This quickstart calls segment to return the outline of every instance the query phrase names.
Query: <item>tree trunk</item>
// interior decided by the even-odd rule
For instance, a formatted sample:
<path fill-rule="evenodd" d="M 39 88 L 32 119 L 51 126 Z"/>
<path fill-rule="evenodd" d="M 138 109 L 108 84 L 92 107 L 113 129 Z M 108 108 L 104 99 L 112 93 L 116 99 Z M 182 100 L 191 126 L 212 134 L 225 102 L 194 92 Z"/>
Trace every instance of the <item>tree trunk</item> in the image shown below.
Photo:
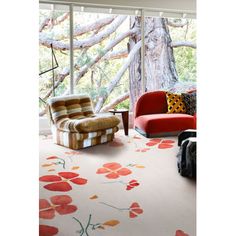
<path fill-rule="evenodd" d="M 178 81 L 178 77 L 177 72 L 175 66 L 175 61 L 171 44 L 171 39 L 167 25 L 167 20 L 163 18 L 149 17 L 145 17 L 145 57 L 144 61 L 145 73 L 145 91 L 163 90 L 167 90 L 174 86 L 174 84 Z M 141 51 L 136 57 L 131 64 L 130 69 L 130 110 L 133 110 L 133 107 L 138 98 L 142 94 L 141 87 Z M 131 27 L 140 27 L 140 19 L 137 17 L 131 17 Z M 139 36 L 130 37 L 130 48 L 131 50 L 135 42 Z"/>
<path fill-rule="evenodd" d="M 142 93 L 141 84 L 141 48 L 135 55 L 132 62 L 131 63 L 129 69 L 129 80 L 130 100 L 130 111 L 134 111 L 133 110 L 134 105 L 138 98 Z M 129 50 L 130 52 L 137 42 L 141 40 L 141 17 L 132 17 L 131 15 L 130 20 L 130 29 L 137 28 L 139 29 L 138 33 L 134 35 L 130 36 L 129 41 L 128 48 L 128 52 Z"/>
<path fill-rule="evenodd" d="M 178 77 L 177 72 L 175 66 L 175 61 L 173 53 L 173 50 L 171 46 L 171 38 L 167 26 L 167 22 L 165 18 L 159 18 L 147 17 L 145 20 L 145 65 L 146 87 L 146 91 L 163 90 L 161 89 L 167 90 L 173 86 L 178 81 Z"/>

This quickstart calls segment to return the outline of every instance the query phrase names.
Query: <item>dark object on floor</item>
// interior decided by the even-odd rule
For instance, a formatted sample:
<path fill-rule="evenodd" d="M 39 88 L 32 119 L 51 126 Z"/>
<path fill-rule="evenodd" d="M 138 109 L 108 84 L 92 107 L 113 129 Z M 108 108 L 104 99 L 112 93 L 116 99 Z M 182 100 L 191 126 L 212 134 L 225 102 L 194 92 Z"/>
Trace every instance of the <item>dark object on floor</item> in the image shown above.
<path fill-rule="evenodd" d="M 196 176 L 196 150 L 197 144 L 196 135 L 196 131 L 191 131 L 193 132 L 183 132 L 179 135 L 179 139 L 178 142 L 180 145 L 180 149 L 178 154 L 177 155 L 178 160 L 177 162 L 178 170 L 181 175 L 185 177 L 191 177 L 195 178 Z M 186 138 L 184 139 L 183 140 L 183 136 L 184 134 Z M 195 137 L 192 136 L 195 135 Z"/>
<path fill-rule="evenodd" d="M 197 135 L 197 133 L 195 129 L 188 129 L 184 131 L 183 130 L 180 134 L 179 132 L 178 139 L 178 146 L 181 146 L 181 143 L 186 139 L 190 137 L 196 137 Z"/>

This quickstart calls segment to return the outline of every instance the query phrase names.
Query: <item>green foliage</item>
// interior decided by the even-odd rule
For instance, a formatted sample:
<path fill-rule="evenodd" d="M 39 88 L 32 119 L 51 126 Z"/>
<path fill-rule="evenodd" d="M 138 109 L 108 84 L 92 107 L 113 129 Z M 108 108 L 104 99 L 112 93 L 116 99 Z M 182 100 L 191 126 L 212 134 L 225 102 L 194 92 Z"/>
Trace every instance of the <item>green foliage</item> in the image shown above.
<path fill-rule="evenodd" d="M 122 102 L 116 106 L 117 109 L 126 108 L 124 109 L 129 109 L 129 105 L 130 103 L 128 98 L 127 100 L 126 100 Z"/>
<path fill-rule="evenodd" d="M 196 82 L 196 49 L 195 49 L 188 47 L 177 47 L 179 48 L 174 48 L 174 54 L 176 65 L 177 72 L 179 77 L 179 80 L 185 82 Z M 195 20 L 188 20 L 188 24 L 183 27 L 169 27 L 171 38 L 173 42 L 176 41 L 187 41 L 191 42 L 196 43 L 196 24 Z M 176 23 L 180 23 L 182 19 L 171 19 Z"/>
<path fill-rule="evenodd" d="M 186 48 L 176 48 L 175 47 L 174 52 L 176 63 L 176 67 L 180 81 L 184 81 L 187 82 L 189 81 L 196 82 L 196 51 L 195 49 L 184 47 Z M 184 61 L 183 59 L 184 57 Z"/>

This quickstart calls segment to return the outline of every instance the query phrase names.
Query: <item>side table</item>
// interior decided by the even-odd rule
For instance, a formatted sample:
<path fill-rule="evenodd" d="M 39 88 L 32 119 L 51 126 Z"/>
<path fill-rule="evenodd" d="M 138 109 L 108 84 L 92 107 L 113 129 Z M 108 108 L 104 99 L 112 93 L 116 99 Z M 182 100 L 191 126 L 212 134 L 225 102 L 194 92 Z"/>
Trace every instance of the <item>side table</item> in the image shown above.
<path fill-rule="evenodd" d="M 122 118 L 124 130 L 125 135 L 128 135 L 129 123 L 129 110 L 127 109 L 110 109 L 109 112 L 112 113 L 113 113 L 113 115 L 117 114 L 121 114 L 122 116 Z"/>

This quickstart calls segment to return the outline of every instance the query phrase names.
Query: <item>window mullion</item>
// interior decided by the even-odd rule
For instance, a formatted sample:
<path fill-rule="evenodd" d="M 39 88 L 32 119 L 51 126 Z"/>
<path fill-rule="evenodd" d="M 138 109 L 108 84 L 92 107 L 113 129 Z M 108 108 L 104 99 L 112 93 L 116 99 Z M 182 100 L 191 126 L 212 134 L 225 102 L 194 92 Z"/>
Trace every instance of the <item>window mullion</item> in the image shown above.
<path fill-rule="evenodd" d="M 73 43 L 74 24 L 73 15 L 73 4 L 70 4 L 70 94 L 73 94 L 74 92 L 74 60 Z"/>

